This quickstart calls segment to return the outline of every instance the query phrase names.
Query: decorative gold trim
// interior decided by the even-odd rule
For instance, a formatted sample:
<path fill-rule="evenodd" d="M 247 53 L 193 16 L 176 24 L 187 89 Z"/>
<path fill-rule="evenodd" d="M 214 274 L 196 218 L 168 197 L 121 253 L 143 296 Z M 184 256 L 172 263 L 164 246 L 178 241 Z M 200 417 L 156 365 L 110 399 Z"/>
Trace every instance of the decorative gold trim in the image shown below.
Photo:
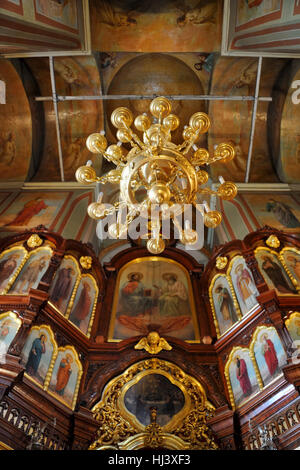
<path fill-rule="evenodd" d="M 192 313 L 192 317 L 193 325 L 195 336 L 195 340 L 186 340 L 187 343 L 200 343 L 200 337 L 198 324 L 195 306 L 192 286 L 189 273 L 185 267 L 176 261 L 164 257 L 150 256 L 143 258 L 137 258 L 130 261 L 120 268 L 116 279 L 114 296 L 113 300 L 112 311 L 109 328 L 108 337 L 108 342 L 119 342 L 123 340 L 119 339 L 114 339 L 113 335 L 115 327 L 117 305 L 118 305 L 120 280 L 124 270 L 128 268 L 128 266 L 132 265 L 136 265 L 146 261 L 163 261 L 178 266 L 183 272 L 185 274 L 188 287 L 188 296 L 191 309 Z"/>
<path fill-rule="evenodd" d="M 221 270 L 225 268 L 228 262 L 228 258 L 226 256 L 224 257 L 217 257 L 216 262 L 215 264 L 217 269 Z"/>
<path fill-rule="evenodd" d="M 15 450 L 3 442 L 1 440 L 0 442 L 0 451 L 11 450 Z"/>
<path fill-rule="evenodd" d="M 92 258 L 89 256 L 81 256 L 79 261 L 81 266 L 85 269 L 89 270 L 92 266 Z"/>
<path fill-rule="evenodd" d="M 218 339 L 220 337 L 229 331 L 237 322 L 235 323 L 223 333 L 221 334 L 218 321 L 217 316 L 215 309 L 213 297 L 212 292 L 216 282 L 215 283 L 216 279 L 221 278 L 225 278 L 227 281 L 230 288 L 230 291 L 232 295 L 234 306 L 236 310 L 239 319 L 240 321 L 243 317 L 237 300 L 232 282 L 231 281 L 230 276 L 227 275 L 229 274 L 223 274 L 217 273 L 212 279 L 210 283 L 209 290 L 209 298 L 212 311 L 213 315 L 213 319 L 216 329 Z"/>
<path fill-rule="evenodd" d="M 290 247 L 284 247 L 280 252 L 278 256 L 286 272 L 294 286 L 300 295 L 300 288 L 299 281 L 295 278 L 290 270 L 287 265 L 284 258 L 284 253 L 290 251 L 295 253 L 300 256 L 300 250 L 299 252 L 296 248 Z"/>
<path fill-rule="evenodd" d="M 163 338 L 155 331 L 151 331 L 147 336 L 148 337 L 144 337 L 133 347 L 136 349 L 144 349 L 151 354 L 157 354 L 162 350 L 164 349 L 170 351 L 172 348 L 167 341 Z"/>
<path fill-rule="evenodd" d="M 275 235 L 270 235 L 266 241 L 266 245 L 272 248 L 277 248 L 279 247 L 281 242 L 280 241 Z"/>
<path fill-rule="evenodd" d="M 141 430 L 144 437 L 146 428 L 125 408 L 124 399 L 126 391 L 145 376 L 154 373 L 163 375 L 183 391 L 186 403 L 182 410 L 173 417 L 170 422 L 160 428 L 163 433 L 171 432 L 177 438 L 185 437 L 185 442 L 189 442 L 189 448 L 205 448 L 217 448 L 208 435 L 209 430 L 206 426 L 206 419 L 214 410 L 213 405 L 207 400 L 204 388 L 198 381 L 184 372 L 177 366 L 169 362 L 153 358 L 136 363 L 123 373 L 109 382 L 104 389 L 101 400 L 92 409 L 95 419 L 99 421 L 98 438 L 90 447 L 91 450 L 118 444 L 121 449 L 120 442 L 126 448 L 126 442 L 133 441 Z"/>
<path fill-rule="evenodd" d="M 39 236 L 38 234 L 32 234 L 28 239 L 27 241 L 27 245 L 31 248 L 33 248 L 38 247 L 42 245 L 43 241 Z"/>
<path fill-rule="evenodd" d="M 299 317 L 299 323 L 300 321 L 300 312 L 296 311 L 294 312 L 293 312 L 285 322 L 285 324 L 289 332 L 290 332 L 289 326 L 292 322 L 294 319 L 295 318 Z"/>
<path fill-rule="evenodd" d="M 49 370 L 49 381 L 47 384 L 47 392 L 57 400 L 73 410 L 74 410 L 76 404 L 78 392 L 79 390 L 80 382 L 83 371 L 82 365 L 78 357 L 78 354 L 74 346 L 70 345 L 66 345 L 68 346 L 58 348 L 57 353 L 55 360 L 51 369 L 51 375 L 50 372 L 50 367 Z M 61 352 L 68 352 L 66 351 L 70 351 L 74 354 L 74 358 L 76 363 L 78 367 L 78 375 L 75 388 L 74 391 L 72 403 L 71 405 L 66 401 L 62 398 L 61 398 L 54 392 L 49 389 L 50 384 L 53 373 L 54 366 L 57 360 L 60 351 Z"/>
<path fill-rule="evenodd" d="M 229 396 L 232 408 L 235 410 L 237 407 L 235 401 L 230 378 L 229 368 L 232 362 L 233 362 L 233 358 L 234 354 L 238 351 L 248 352 L 252 363 L 260 390 L 262 390 L 264 386 L 261 378 L 260 373 L 255 360 L 251 354 L 249 349 L 248 348 L 244 348 L 240 346 L 236 346 L 234 347 L 233 347 L 230 353 L 224 369 L 224 374 L 226 379 Z M 248 400 L 243 401 L 242 405 L 251 398 L 256 394 L 252 394 L 248 399 Z"/>
<path fill-rule="evenodd" d="M 130 437 L 118 445 L 118 448 L 116 447 L 103 446 L 103 447 L 96 450 L 105 450 L 107 447 L 116 449 L 125 450 L 135 450 L 144 448 L 145 444 L 144 444 L 146 433 L 143 432 Z M 190 444 L 184 441 L 179 437 L 169 433 L 162 433 L 162 447 L 171 450 L 186 450 L 190 449 Z"/>
<path fill-rule="evenodd" d="M 36 379 L 25 372 L 26 377 L 27 377 L 41 388 L 44 390 L 47 390 L 48 382 L 49 384 L 48 377 L 49 373 L 51 373 L 56 357 L 57 353 L 57 344 L 54 337 L 54 334 L 50 326 L 45 324 L 44 324 L 37 326 L 33 326 L 30 330 L 27 340 L 32 332 L 32 331 L 36 330 L 41 332 L 42 329 L 45 329 L 48 333 L 50 337 L 51 344 L 53 345 L 53 352 L 50 360 L 48 369 L 45 376 L 44 383 L 40 384 Z"/>
<path fill-rule="evenodd" d="M 270 248 L 258 246 L 254 251 L 255 257 L 259 251 L 267 251 L 275 255 L 280 265 L 281 264 L 282 266 L 284 271 L 290 280 L 293 286 L 294 286 L 294 283 L 293 278 L 281 261 L 280 255 L 276 252 L 275 251 L 270 249 Z M 295 293 L 293 294 L 292 292 L 287 294 L 278 292 L 276 286 L 274 286 L 274 287 L 280 296 L 286 296 L 297 295 L 299 294 Z M 263 273 L 259 265 L 259 269 L 267 284 L 270 287 L 266 277 Z M 284 250 L 283 248 L 282 252 Z"/>

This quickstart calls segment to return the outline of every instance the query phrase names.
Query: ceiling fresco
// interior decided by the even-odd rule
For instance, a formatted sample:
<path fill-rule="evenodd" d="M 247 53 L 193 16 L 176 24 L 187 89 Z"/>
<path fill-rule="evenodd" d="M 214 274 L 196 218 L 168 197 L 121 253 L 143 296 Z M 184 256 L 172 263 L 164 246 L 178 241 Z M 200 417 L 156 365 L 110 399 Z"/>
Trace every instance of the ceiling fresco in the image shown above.
<path fill-rule="evenodd" d="M 192 114 L 199 110 L 209 113 L 212 127 L 199 144 L 212 152 L 217 143 L 228 141 L 235 145 L 236 158 L 226 166 L 217 164 L 210 168 L 212 182 L 217 180 L 218 175 L 236 182 L 244 182 L 249 160 L 253 101 L 236 98 L 254 95 L 258 68 L 258 57 L 230 57 L 221 55 L 223 11 L 222 2 L 214 0 L 183 0 L 152 1 L 90 0 L 91 53 L 87 55 L 61 56 L 54 57 L 55 92 L 61 98 L 58 103 L 58 115 L 64 177 L 64 181 L 75 181 L 76 168 L 91 158 L 99 175 L 109 169 L 109 164 L 89 152 L 85 144 L 87 136 L 104 129 L 109 142 L 116 143 L 115 130 L 110 122 L 110 114 L 118 106 L 128 106 L 135 116 L 148 110 L 151 99 L 92 99 L 104 95 L 183 95 L 183 99 L 172 100 L 172 111 L 180 117 L 180 126 L 173 134 L 174 142 L 181 141 L 183 128 Z M 0 77 L 7 85 L 7 104 L 1 105 L 0 181 L 12 181 L 57 182 L 61 181 L 55 110 L 53 101 L 48 57 L 21 57 L 9 58 L 0 56 Z M 295 117 L 300 109 L 291 100 L 293 82 L 300 80 L 299 59 L 275 58 L 263 58 L 259 91 L 259 97 L 268 97 L 273 101 L 259 101 L 256 114 L 249 178 L 250 183 L 300 182 L 299 155 L 300 140 Z M 225 99 L 189 99 L 189 95 L 225 97 Z M 36 96 L 49 99 L 37 102 Z M 12 95 L 15 102 L 10 103 Z M 259 18 L 258 9 L 255 14 Z M 11 16 L 19 14 L 11 12 Z"/>

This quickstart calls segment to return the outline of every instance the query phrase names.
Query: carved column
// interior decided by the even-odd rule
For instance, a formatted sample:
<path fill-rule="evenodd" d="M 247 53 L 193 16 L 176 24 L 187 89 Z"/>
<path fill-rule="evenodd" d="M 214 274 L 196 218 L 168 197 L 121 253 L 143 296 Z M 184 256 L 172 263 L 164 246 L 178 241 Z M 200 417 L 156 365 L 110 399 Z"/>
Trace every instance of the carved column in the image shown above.
<path fill-rule="evenodd" d="M 213 417 L 208 422 L 208 424 L 215 435 L 219 441 L 221 445 L 221 449 L 231 450 L 235 450 L 237 448 L 236 443 L 234 424 L 234 411 L 230 409 L 227 404 L 217 409 Z"/>
<path fill-rule="evenodd" d="M 73 434 L 74 436 L 72 450 L 87 450 L 89 446 L 93 441 L 96 437 L 96 432 L 99 426 L 99 422 L 95 420 L 91 411 L 84 407 L 80 406 L 78 411 L 75 412 L 73 416 L 74 424 Z"/>

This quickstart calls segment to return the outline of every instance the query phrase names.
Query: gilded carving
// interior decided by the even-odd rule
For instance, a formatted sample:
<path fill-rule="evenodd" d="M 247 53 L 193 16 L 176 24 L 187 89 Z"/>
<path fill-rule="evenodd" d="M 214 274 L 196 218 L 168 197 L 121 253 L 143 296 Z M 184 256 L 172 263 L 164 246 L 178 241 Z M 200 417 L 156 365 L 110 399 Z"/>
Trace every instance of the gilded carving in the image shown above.
<path fill-rule="evenodd" d="M 81 266 L 85 269 L 90 269 L 92 265 L 92 258 L 89 256 L 81 256 L 79 261 L 80 261 Z"/>
<path fill-rule="evenodd" d="M 39 236 L 38 234 L 33 234 L 28 238 L 27 243 L 27 244 L 30 248 L 34 248 L 38 247 L 42 245 L 43 241 Z"/>
<path fill-rule="evenodd" d="M 195 449 L 216 449 L 217 447 L 206 423 L 208 418 L 213 414 L 214 408 L 206 398 L 205 392 L 201 384 L 193 378 L 184 373 L 179 367 L 171 363 L 154 358 L 136 363 L 130 367 L 121 375 L 115 378 L 106 386 L 101 400 L 92 410 L 95 418 L 99 423 L 97 438 L 89 449 L 97 449 L 109 445 L 121 445 L 132 436 L 144 435 L 144 445 L 155 448 L 161 446 L 164 441 L 164 436 L 169 435 L 186 443 L 186 448 Z M 156 410 L 151 409 L 151 421 L 149 425 L 143 425 L 126 409 L 124 398 L 127 391 L 145 377 L 159 374 L 165 377 L 183 392 L 185 403 L 183 408 L 165 424 L 159 425 L 156 421 Z"/>
<path fill-rule="evenodd" d="M 225 268 L 228 262 L 228 261 L 227 257 L 217 257 L 216 261 L 216 265 L 217 269 L 219 269 L 220 270 Z"/>
<path fill-rule="evenodd" d="M 266 241 L 266 245 L 272 248 L 278 248 L 280 245 L 280 240 L 274 235 L 270 235 Z"/>
<path fill-rule="evenodd" d="M 144 349 L 151 354 L 155 354 L 159 353 L 162 349 L 170 351 L 172 348 L 169 344 L 165 339 L 160 337 L 160 336 L 157 332 L 153 331 L 146 335 L 148 336 L 143 338 L 136 344 L 134 348 L 137 349 Z"/>

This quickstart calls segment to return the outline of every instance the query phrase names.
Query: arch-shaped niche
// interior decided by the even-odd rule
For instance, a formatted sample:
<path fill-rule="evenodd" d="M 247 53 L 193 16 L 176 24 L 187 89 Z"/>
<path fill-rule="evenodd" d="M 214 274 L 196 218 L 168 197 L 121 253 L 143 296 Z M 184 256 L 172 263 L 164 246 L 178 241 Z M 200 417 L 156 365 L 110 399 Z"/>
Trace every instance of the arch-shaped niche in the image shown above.
<path fill-rule="evenodd" d="M 119 341 L 134 336 L 146 333 L 151 325 L 155 324 L 159 333 L 175 337 L 184 341 L 199 342 L 199 335 L 192 286 L 189 273 L 185 267 L 175 260 L 164 257 L 146 256 L 142 258 L 136 258 L 123 265 L 119 271 L 116 282 L 108 337 L 110 341 Z"/>
<path fill-rule="evenodd" d="M 205 420 L 214 413 L 214 408 L 207 398 L 203 385 L 171 362 L 152 358 L 153 359 L 138 362 L 129 367 L 120 375 L 111 380 L 104 388 L 101 399 L 92 409 L 95 418 L 99 423 L 98 438 L 89 448 L 96 449 L 117 444 L 126 448 L 138 448 L 145 447 L 145 440 L 150 424 L 156 424 L 162 437 L 161 446 L 166 447 L 171 443 L 170 437 L 185 444 L 186 448 L 203 449 L 216 449 L 217 446 Z M 153 408 L 156 410 L 154 423 L 151 417 Z M 118 436 L 114 433 L 118 423 Z"/>
<path fill-rule="evenodd" d="M 298 293 L 292 279 L 289 274 L 285 269 L 285 265 L 281 262 L 279 254 L 275 251 L 269 248 L 259 246 L 254 251 L 261 273 L 270 289 L 275 289 L 278 295 L 297 295 Z M 281 258 L 285 264 L 285 259 L 282 254 Z"/>
<path fill-rule="evenodd" d="M 264 325 L 259 325 L 253 334 L 249 347 L 234 346 L 230 353 L 224 369 L 224 373 L 227 384 L 230 401 L 233 408 L 237 408 L 241 406 L 279 377 L 282 373 L 282 367 L 287 363 L 287 356 L 278 334 L 274 327 L 268 327 Z"/>
<path fill-rule="evenodd" d="M 0 314 L 0 364 L 5 362 L 5 356 L 7 352 L 10 345 L 14 339 L 18 331 L 22 324 L 21 320 L 15 312 L 8 311 Z"/>
<path fill-rule="evenodd" d="M 247 266 L 245 260 L 242 255 L 238 254 L 233 257 L 229 263 L 227 268 L 226 273 L 221 273 L 215 274 L 210 283 L 209 292 L 210 303 L 213 315 L 214 322 L 218 337 L 227 331 L 244 316 L 252 312 L 258 305 L 256 298 L 259 294 L 250 270 Z"/>
<path fill-rule="evenodd" d="M 26 295 L 29 291 L 30 288 L 36 289 L 43 276 L 48 268 L 53 251 L 50 246 L 42 246 L 28 253 L 20 269 L 15 277 L 12 282 L 10 287 L 6 289 L 6 293 L 15 295 L 16 294 Z"/>
<path fill-rule="evenodd" d="M 77 259 L 72 254 L 66 254 L 63 259 L 58 270 L 56 272 L 50 288 L 50 292 L 49 303 L 60 313 L 66 318 L 84 334 L 88 337 L 90 336 L 96 309 L 99 290 L 97 282 L 93 275 L 88 273 L 82 273 Z"/>
<path fill-rule="evenodd" d="M 51 326 L 42 324 L 44 325 L 33 326 L 30 331 L 21 353 L 21 364 L 25 369 L 25 373 L 28 378 L 69 408 L 74 409 L 76 402 L 82 374 L 83 370 L 78 354 L 74 346 L 70 345 L 63 347 L 58 347 Z"/>
<path fill-rule="evenodd" d="M 212 280 L 209 289 L 209 297 L 215 326 L 218 338 L 223 334 L 242 318 L 242 316 L 232 284 L 229 276 L 222 274 L 216 274 Z"/>

